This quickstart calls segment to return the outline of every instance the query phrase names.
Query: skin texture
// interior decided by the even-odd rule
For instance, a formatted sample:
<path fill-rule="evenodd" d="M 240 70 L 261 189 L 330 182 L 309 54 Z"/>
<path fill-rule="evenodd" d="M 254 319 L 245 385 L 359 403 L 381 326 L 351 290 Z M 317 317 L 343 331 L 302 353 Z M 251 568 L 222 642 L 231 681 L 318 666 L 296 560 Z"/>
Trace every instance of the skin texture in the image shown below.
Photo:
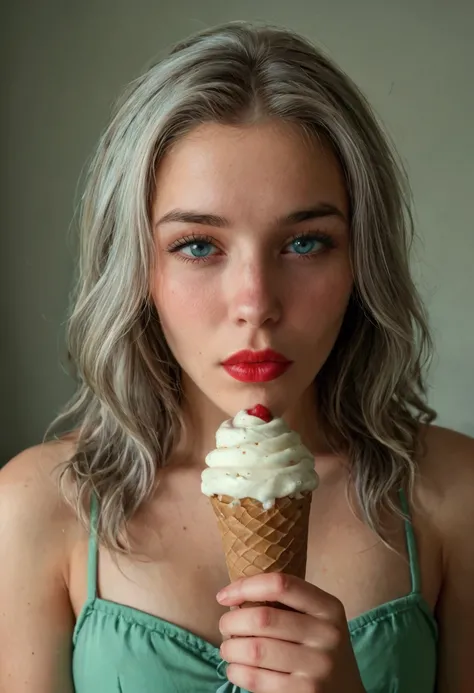
<path fill-rule="evenodd" d="M 215 430 L 223 419 L 260 402 L 276 415 L 284 414 L 288 422 L 313 428 L 316 415 L 311 383 L 330 352 L 339 331 L 353 284 L 349 253 L 348 201 L 340 166 L 328 146 L 304 139 L 297 129 L 285 124 L 269 122 L 244 128 L 207 124 L 198 127 L 174 147 L 159 166 L 153 216 L 155 231 L 156 267 L 150 288 L 169 346 L 183 370 L 183 381 L 190 417 L 194 419 L 193 451 L 199 436 L 201 448 L 212 448 Z M 269 383 L 247 384 L 236 382 L 219 364 L 236 351 L 247 348 L 258 350 L 269 346 L 295 362 L 283 376 Z M 163 216 L 176 208 L 217 215 L 228 220 L 226 228 L 179 222 L 159 223 Z M 169 247 L 194 234 L 213 237 L 203 248 L 211 255 L 206 261 L 193 262 L 190 247 L 170 254 Z M 288 225 L 277 219 L 322 203 L 331 204 L 341 213 Z M 321 231 L 329 235 L 335 247 L 327 248 L 320 242 L 313 243 L 307 257 L 298 255 L 290 241 L 296 234 Z"/>
<path fill-rule="evenodd" d="M 0 470 L 0 617 L 0 691 L 11 693 L 73 693 L 70 671 L 72 630 L 75 624 L 68 593 L 68 558 L 71 546 L 77 539 L 78 529 L 71 512 L 59 499 L 51 475 L 52 468 L 68 451 L 65 442 L 58 446 L 36 447 L 22 453 Z"/>
<path fill-rule="evenodd" d="M 193 436 L 184 438 L 161 477 L 157 493 L 134 517 L 129 528 L 139 556 L 112 558 L 102 547 L 99 554 L 98 591 L 101 597 L 145 611 L 184 627 L 218 646 L 229 663 L 228 680 L 256 693 L 360 693 L 362 688 L 348 634 L 346 620 L 409 592 L 409 581 L 402 524 L 392 525 L 394 542 L 401 555 L 387 549 L 350 511 L 345 497 L 347 461 L 329 452 L 317 428 L 318 415 L 309 386 L 334 344 L 352 288 L 347 198 L 338 163 L 323 143 L 308 143 L 292 128 L 268 124 L 245 128 L 202 125 L 173 148 L 159 167 L 153 222 L 177 207 L 227 217 L 228 228 L 173 222 L 155 227 L 156 264 L 150 287 L 170 345 L 184 372 L 185 412 Z M 21 452 L 0 473 L 0 691 L 11 693 L 71 693 L 71 642 L 73 626 L 86 601 L 87 533 L 56 491 L 57 466 L 74 452 L 74 438 L 37 446 Z M 311 512 L 306 581 L 266 575 L 237 582 L 225 597 L 216 598 L 228 581 L 215 520 L 207 498 L 200 493 L 200 475 L 205 454 L 214 447 L 214 432 L 222 420 L 259 402 L 285 418 L 315 455 L 321 482 Z M 423 597 L 437 616 L 440 634 L 437 693 L 469 693 L 472 689 L 472 652 L 474 648 L 474 503 L 474 441 L 467 436 L 431 425 L 422 431 L 427 446 L 417 461 L 419 470 L 412 513 L 421 568 Z M 218 364 L 238 349 L 272 347 L 295 362 L 287 373 L 274 382 L 250 386 L 233 380 Z M 211 262 L 190 264 L 167 251 L 172 243 L 196 231 L 214 237 Z M 326 250 L 316 243 L 312 260 L 297 258 L 290 238 L 305 231 L 324 231 L 333 239 L 334 248 Z M 294 224 L 276 223 L 276 218 L 324 201 L 337 207 L 342 214 Z M 277 601 L 292 607 L 294 612 L 256 606 L 241 610 L 231 608 L 248 601 Z"/>
<path fill-rule="evenodd" d="M 295 610 L 289 611 L 266 607 L 230 611 L 221 618 L 220 627 L 225 639 L 221 647 L 221 656 L 230 663 L 227 673 L 229 680 L 242 687 L 260 693 L 291 690 L 302 692 L 307 691 L 349 691 L 359 693 L 364 691 L 351 645 L 344 608 L 339 600 L 305 581 L 295 577 L 277 573 L 260 575 L 238 581 L 219 593 L 216 597 L 221 604 L 237 606 L 247 599 L 252 601 L 273 599 Z"/>

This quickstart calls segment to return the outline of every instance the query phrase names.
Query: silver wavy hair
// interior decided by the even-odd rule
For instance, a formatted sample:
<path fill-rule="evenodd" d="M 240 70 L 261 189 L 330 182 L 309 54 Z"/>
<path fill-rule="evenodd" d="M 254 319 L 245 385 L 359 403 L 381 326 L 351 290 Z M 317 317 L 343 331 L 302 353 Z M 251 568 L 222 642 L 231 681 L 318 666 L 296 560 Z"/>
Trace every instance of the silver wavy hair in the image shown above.
<path fill-rule="evenodd" d="M 68 348 L 78 385 L 75 395 L 49 426 L 46 436 L 66 423 L 77 432 L 75 454 L 65 462 L 59 478 L 62 492 L 87 527 L 91 492 L 98 494 L 101 510 L 98 536 L 106 546 L 122 552 L 127 542 L 127 522 L 152 492 L 184 426 L 181 410 L 180 368 L 163 337 L 158 314 L 149 297 L 150 273 L 153 263 L 153 244 L 150 220 L 156 170 L 163 155 L 173 143 L 201 123 L 246 124 L 273 118 L 295 123 L 309 136 L 324 135 L 337 155 L 345 177 L 351 208 L 351 249 L 355 286 L 340 334 L 328 358 L 316 378 L 316 392 L 327 436 L 336 450 L 345 449 L 363 519 L 383 539 L 383 510 L 401 514 L 394 491 L 402 486 L 413 491 L 420 426 L 437 416 L 426 403 L 425 369 L 431 357 L 432 346 L 426 315 L 409 271 L 409 251 L 414 236 L 410 189 L 404 169 L 363 94 L 343 71 L 306 39 L 283 28 L 244 22 L 231 22 L 200 32 L 175 45 L 171 52 L 129 85 L 118 103 L 90 164 L 80 213 L 80 254 L 77 279 L 67 331 Z"/>

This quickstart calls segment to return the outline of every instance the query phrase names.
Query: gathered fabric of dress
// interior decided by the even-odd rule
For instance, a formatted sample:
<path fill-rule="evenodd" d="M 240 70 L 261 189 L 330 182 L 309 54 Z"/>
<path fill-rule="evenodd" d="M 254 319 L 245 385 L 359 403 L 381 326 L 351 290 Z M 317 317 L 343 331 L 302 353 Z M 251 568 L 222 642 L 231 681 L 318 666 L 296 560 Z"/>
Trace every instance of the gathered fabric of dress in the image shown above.
<path fill-rule="evenodd" d="M 221 658 L 217 647 L 187 630 L 160 618 L 130 607 L 102 599 L 97 594 L 97 542 L 96 533 L 98 510 L 94 497 L 91 504 L 91 526 L 88 561 L 88 597 L 78 618 L 73 635 L 73 679 L 76 693 L 198 693 L 247 693 L 228 681 L 225 674 L 226 664 Z M 405 493 L 400 489 L 401 506 L 408 518 L 405 522 L 406 539 L 411 573 L 411 591 L 408 595 L 378 606 L 348 622 L 351 639 L 366 693 L 433 693 L 435 686 L 438 630 L 434 615 L 420 592 L 420 573 L 415 539 Z"/>

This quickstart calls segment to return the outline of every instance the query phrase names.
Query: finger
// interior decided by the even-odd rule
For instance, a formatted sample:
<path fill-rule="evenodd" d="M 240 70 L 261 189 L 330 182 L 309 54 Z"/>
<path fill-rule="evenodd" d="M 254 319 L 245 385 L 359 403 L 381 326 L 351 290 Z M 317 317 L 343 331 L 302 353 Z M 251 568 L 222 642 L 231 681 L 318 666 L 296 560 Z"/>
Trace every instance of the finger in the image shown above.
<path fill-rule="evenodd" d="M 270 638 L 250 637 L 239 637 L 234 639 L 230 639 L 221 644 L 220 655 L 226 662 L 240 664 L 283 673 L 296 673 L 305 674 L 316 678 L 322 674 L 326 667 L 329 657 L 327 653 L 321 653 L 313 648 L 305 647 L 300 644 L 284 642 Z"/>
<path fill-rule="evenodd" d="M 228 680 L 240 688 L 253 693 L 322 693 L 326 688 L 324 684 L 316 681 L 304 674 L 299 673 L 291 674 L 286 674 L 233 663 L 228 666 L 227 673 Z"/>
<path fill-rule="evenodd" d="M 268 606 L 261 606 L 242 610 L 229 611 L 222 616 L 218 625 L 224 639 L 235 636 L 259 636 L 297 643 L 301 643 L 317 649 L 333 650 L 337 647 L 341 639 L 341 632 L 339 628 L 328 620 L 318 619 L 303 613 L 286 611 Z"/>
<path fill-rule="evenodd" d="M 222 605 L 234 606 L 246 602 L 279 602 L 296 610 L 313 616 L 337 621 L 345 619 L 344 608 L 338 599 L 315 586 L 299 578 L 281 573 L 268 573 L 241 579 L 229 585 L 218 593 L 217 599 Z"/>
<path fill-rule="evenodd" d="M 293 693 L 299 693 L 298 689 L 292 686 L 289 675 L 271 671 L 262 670 L 254 667 L 238 664 L 230 664 L 227 670 L 227 679 L 238 687 L 252 693 L 288 693 L 289 690 Z"/>
<path fill-rule="evenodd" d="M 304 675 L 293 675 L 285 674 L 273 671 L 269 671 L 245 665 L 237 664 L 232 664 L 228 666 L 227 675 L 228 680 L 240 688 L 255 693 L 290 693 L 318 693 L 321 689 L 317 688 L 317 684 Z"/>

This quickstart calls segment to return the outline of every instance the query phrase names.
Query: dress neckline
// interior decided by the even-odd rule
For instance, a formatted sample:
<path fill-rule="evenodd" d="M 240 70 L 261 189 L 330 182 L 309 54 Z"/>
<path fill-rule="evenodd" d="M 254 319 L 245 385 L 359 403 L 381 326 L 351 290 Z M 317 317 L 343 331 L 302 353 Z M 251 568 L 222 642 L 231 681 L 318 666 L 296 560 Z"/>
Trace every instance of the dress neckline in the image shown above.
<path fill-rule="evenodd" d="M 150 630 L 192 643 L 200 650 L 212 656 L 219 656 L 219 648 L 200 636 L 187 629 L 148 612 L 99 597 L 97 591 L 98 545 L 97 540 L 98 502 L 94 493 L 91 498 L 91 508 L 87 579 L 88 589 L 87 599 L 79 615 L 74 628 L 73 643 L 75 643 L 84 621 L 90 613 L 96 610 L 114 614 Z M 400 487 L 399 496 L 402 510 L 405 516 L 405 530 L 411 580 L 411 590 L 407 595 L 396 598 L 376 606 L 347 621 L 351 636 L 368 625 L 417 607 L 421 609 L 429 619 L 437 634 L 437 623 L 433 612 L 421 592 L 421 578 L 415 537 L 405 492 Z"/>
<path fill-rule="evenodd" d="M 186 642 L 212 658 L 216 657 L 220 659 L 219 648 L 207 640 L 187 629 L 163 618 L 136 608 L 96 596 L 86 601 L 78 617 L 74 630 L 73 643 L 75 643 L 85 620 L 94 611 L 103 612 L 107 614 L 120 617 L 134 625 L 138 625 L 148 630 Z M 437 633 L 437 623 L 432 610 L 421 593 L 417 592 L 410 592 L 409 594 L 394 599 L 376 606 L 348 620 L 348 628 L 351 636 L 367 626 L 401 613 L 418 607 L 425 613 Z"/>

